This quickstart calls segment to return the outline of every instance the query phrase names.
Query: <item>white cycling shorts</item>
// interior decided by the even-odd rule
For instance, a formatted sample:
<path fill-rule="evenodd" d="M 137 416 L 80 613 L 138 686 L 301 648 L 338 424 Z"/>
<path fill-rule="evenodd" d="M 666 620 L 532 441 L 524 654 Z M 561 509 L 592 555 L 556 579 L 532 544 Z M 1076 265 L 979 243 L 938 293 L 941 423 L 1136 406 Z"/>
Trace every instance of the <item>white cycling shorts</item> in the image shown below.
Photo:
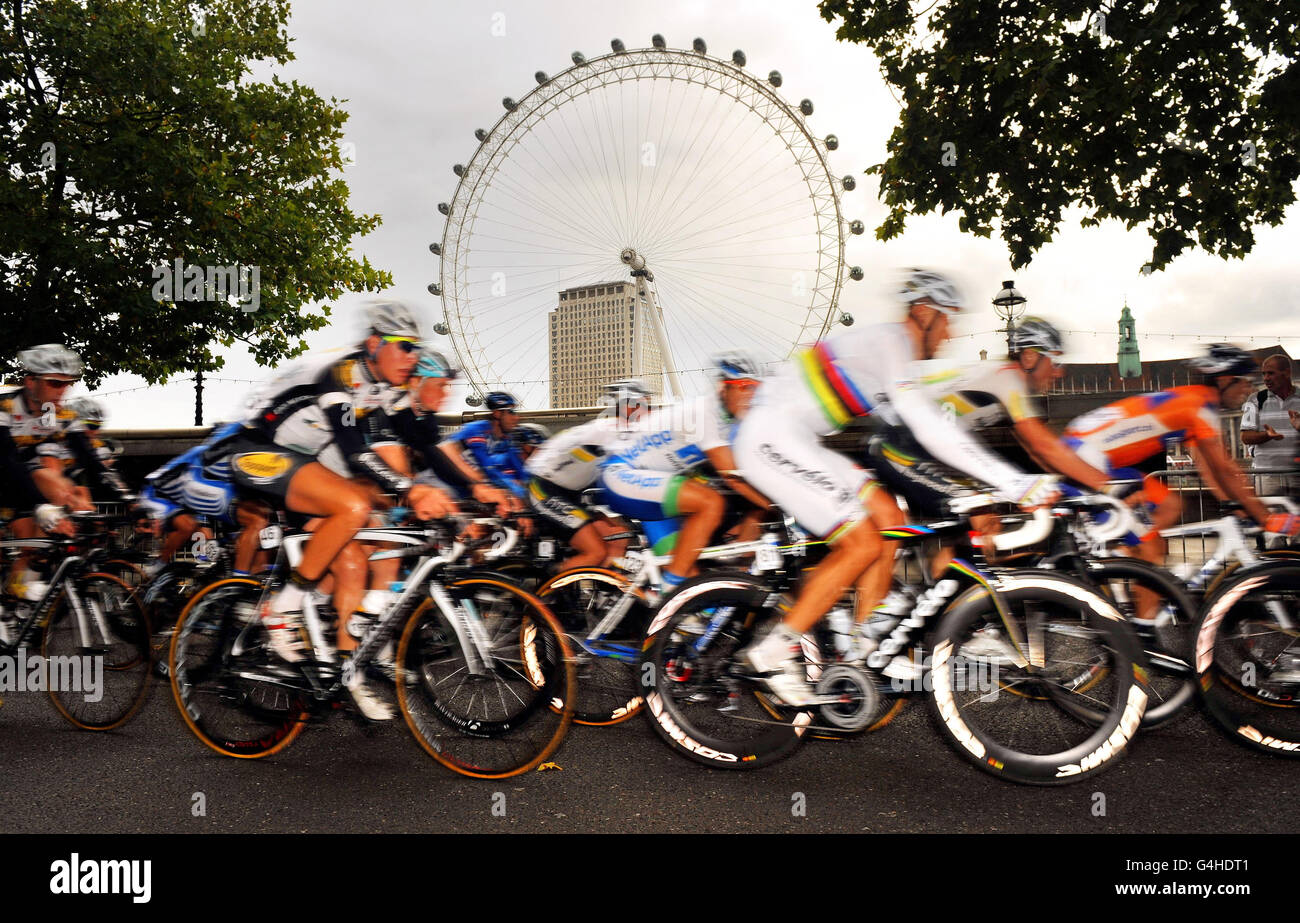
<path fill-rule="evenodd" d="M 819 436 L 788 411 L 776 406 L 760 406 L 751 409 L 739 427 L 733 446 L 733 453 L 740 474 L 746 481 L 792 516 L 804 530 L 832 542 L 854 524 L 866 517 L 865 499 L 874 482 L 870 473 L 837 452 L 822 445 Z"/>

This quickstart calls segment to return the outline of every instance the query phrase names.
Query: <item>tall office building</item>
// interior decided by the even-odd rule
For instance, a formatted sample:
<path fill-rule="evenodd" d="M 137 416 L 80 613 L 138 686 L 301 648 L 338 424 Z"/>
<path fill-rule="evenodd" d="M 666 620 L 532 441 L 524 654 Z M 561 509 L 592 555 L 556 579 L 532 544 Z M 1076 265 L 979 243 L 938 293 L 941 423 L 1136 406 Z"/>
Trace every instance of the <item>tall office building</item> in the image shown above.
<path fill-rule="evenodd" d="M 642 379 L 650 390 L 659 394 L 664 363 L 647 313 L 654 308 L 642 286 L 633 281 L 602 282 L 570 288 L 560 292 L 557 308 L 549 313 L 550 405 L 554 408 L 594 406 L 598 404 L 605 384 L 621 378 L 636 377 Z"/>

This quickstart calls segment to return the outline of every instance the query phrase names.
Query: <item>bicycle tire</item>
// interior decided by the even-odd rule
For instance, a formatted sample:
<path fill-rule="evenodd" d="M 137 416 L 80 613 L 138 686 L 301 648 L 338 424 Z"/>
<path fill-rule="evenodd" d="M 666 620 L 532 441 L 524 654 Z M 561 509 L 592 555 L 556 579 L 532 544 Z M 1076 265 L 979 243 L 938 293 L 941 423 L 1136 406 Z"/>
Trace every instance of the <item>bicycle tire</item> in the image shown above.
<path fill-rule="evenodd" d="M 151 689 L 150 627 L 142 605 L 130 586 L 111 574 L 96 572 L 76 577 L 77 591 L 87 609 L 91 631 L 98 633 L 89 647 L 83 639 L 66 588 L 55 602 L 42 636 L 41 652 L 44 658 L 48 693 L 61 716 L 80 729 L 98 731 L 114 730 L 129 721 L 142 707 Z M 93 701 L 86 696 L 87 675 L 100 677 L 100 686 Z M 66 657 L 93 658 L 89 662 L 80 658 L 75 672 Z M 63 681 L 77 674 L 75 683 L 61 682 L 55 668 L 61 668 Z"/>
<path fill-rule="evenodd" d="M 280 752 L 302 734 L 308 714 L 299 694 L 285 685 L 248 678 L 259 670 L 268 670 L 269 658 L 262 644 L 254 641 L 238 652 L 236 644 L 242 634 L 262 631 L 260 624 L 254 625 L 265 584 L 251 578 L 229 578 L 212 583 L 194 595 L 179 616 L 169 650 L 169 671 L 171 687 L 180 715 L 191 732 L 208 747 L 222 755 L 243 759 L 259 759 Z"/>
<path fill-rule="evenodd" d="M 1274 565 L 1250 568 L 1222 587 L 1218 595 L 1206 601 L 1196 628 L 1195 665 L 1201 700 L 1215 724 L 1236 741 L 1257 750 L 1291 758 L 1300 758 L 1300 626 L 1300 566 L 1285 561 Z"/>
<path fill-rule="evenodd" d="M 1065 784 L 1090 777 L 1116 763 L 1138 728 L 1148 700 L 1141 648 L 1134 631 L 1106 600 L 1079 581 L 1037 571 L 998 576 L 997 591 L 1007 610 L 1005 622 L 989 592 L 980 587 L 972 588 L 950 604 L 933 634 L 929 700 L 936 727 L 958 753 L 987 773 L 1016 782 L 1039 785 Z M 1105 714 L 1100 724 L 1081 721 L 1060 703 L 1073 696 L 1088 696 Z M 1018 648 L 1008 640 L 1009 621 L 1025 641 L 1029 656 L 1016 659 Z M 1080 664 L 1097 663 L 1098 668 L 1081 681 Z"/>
<path fill-rule="evenodd" d="M 1168 725 L 1184 715 L 1196 698 L 1196 682 L 1190 671 L 1192 652 L 1192 632 L 1198 611 L 1186 591 L 1170 573 L 1144 561 L 1125 558 L 1108 558 L 1089 562 L 1088 579 L 1136 629 L 1146 648 L 1149 671 L 1147 684 L 1151 697 L 1142 720 L 1143 729 L 1154 729 Z M 1149 629 L 1134 620 L 1136 609 L 1129 583 L 1160 596 L 1160 619 L 1154 627 Z M 1103 715 L 1076 696 L 1060 704 L 1085 721 L 1099 722 Z M 1166 653 L 1181 660 L 1189 669 L 1185 675 L 1172 666 L 1166 669 L 1161 658 Z"/>
<path fill-rule="evenodd" d="M 537 594 L 555 613 L 565 628 L 575 655 L 578 674 L 578 690 L 573 706 L 575 723 L 588 726 L 611 726 L 627 721 L 642 709 L 644 702 L 636 678 L 636 670 L 640 660 L 640 643 L 648 615 L 642 603 L 638 602 L 624 617 L 623 625 L 635 625 L 634 631 L 624 638 L 635 646 L 617 645 L 627 649 L 627 659 L 590 653 L 584 646 L 588 635 L 605 613 L 600 599 L 603 594 L 610 603 L 623 595 L 629 583 L 625 575 L 603 568 L 585 568 L 560 573 L 542 586 Z M 582 587 L 583 581 L 606 587 L 607 592 L 602 594 L 592 587 Z"/>
<path fill-rule="evenodd" d="M 734 656 L 754 638 L 757 625 L 776 615 L 773 592 L 763 581 L 744 573 L 717 572 L 685 582 L 657 610 L 648 629 L 638 679 L 646 703 L 645 714 L 656 732 L 674 753 L 700 764 L 722 770 L 755 770 L 788 757 L 802 743 L 813 716 L 810 710 L 783 706 L 753 680 L 734 670 Z"/>
<path fill-rule="evenodd" d="M 1290 563 L 1300 563 L 1300 551 L 1289 549 L 1273 549 L 1261 552 L 1257 555 L 1260 560 L 1251 565 L 1245 565 L 1236 560 L 1228 562 L 1225 566 L 1210 582 L 1204 591 L 1203 598 L 1207 600 L 1218 595 L 1221 590 L 1228 582 L 1237 578 L 1247 568 L 1251 569 L 1262 566 L 1267 566 L 1275 562 Z"/>
<path fill-rule="evenodd" d="M 466 577 L 443 586 L 457 606 L 470 602 L 487 634 L 496 669 L 472 671 L 452 625 L 432 599 L 427 599 L 407 618 L 396 650 L 396 683 L 399 707 L 416 742 L 437 762 L 459 774 L 480 779 L 504 779 L 533 769 L 557 751 L 573 719 L 572 703 L 576 688 L 576 673 L 563 627 L 542 600 L 502 578 Z"/>

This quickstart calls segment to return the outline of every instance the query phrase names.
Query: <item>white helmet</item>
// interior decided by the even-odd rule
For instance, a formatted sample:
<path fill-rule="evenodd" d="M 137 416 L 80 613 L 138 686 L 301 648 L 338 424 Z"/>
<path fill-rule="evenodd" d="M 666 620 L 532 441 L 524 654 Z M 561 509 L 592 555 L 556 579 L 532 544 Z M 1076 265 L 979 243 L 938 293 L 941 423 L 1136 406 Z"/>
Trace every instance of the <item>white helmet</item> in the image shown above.
<path fill-rule="evenodd" d="M 944 313 L 950 315 L 960 312 L 964 306 L 964 300 L 953 282 L 937 272 L 919 269 L 911 269 L 904 277 L 897 294 L 906 306 L 922 301 L 926 301 Z"/>
<path fill-rule="evenodd" d="M 366 304 L 366 336 L 376 334 L 383 336 L 407 337 L 417 340 L 422 338 L 419 320 L 415 310 L 404 302 L 393 300 L 377 300 Z"/>
<path fill-rule="evenodd" d="M 59 375 L 79 380 L 83 372 L 83 364 L 79 355 L 60 344 L 42 344 L 20 352 L 18 356 L 18 364 L 27 374 L 36 376 L 45 375 Z"/>

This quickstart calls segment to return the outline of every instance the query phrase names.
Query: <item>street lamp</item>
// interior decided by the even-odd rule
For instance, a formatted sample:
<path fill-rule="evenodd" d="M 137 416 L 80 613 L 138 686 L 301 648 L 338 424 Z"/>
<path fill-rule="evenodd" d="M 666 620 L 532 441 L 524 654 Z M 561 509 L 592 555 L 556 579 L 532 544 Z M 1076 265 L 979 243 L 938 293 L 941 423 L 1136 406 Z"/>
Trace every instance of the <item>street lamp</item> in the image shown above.
<path fill-rule="evenodd" d="M 1014 280 L 1007 280 L 1002 283 L 1003 287 L 993 299 L 996 313 L 1007 322 L 1005 327 L 1008 350 L 1009 355 L 1011 351 L 1012 335 L 1015 323 L 1024 313 L 1027 300 L 1014 286 Z"/>

